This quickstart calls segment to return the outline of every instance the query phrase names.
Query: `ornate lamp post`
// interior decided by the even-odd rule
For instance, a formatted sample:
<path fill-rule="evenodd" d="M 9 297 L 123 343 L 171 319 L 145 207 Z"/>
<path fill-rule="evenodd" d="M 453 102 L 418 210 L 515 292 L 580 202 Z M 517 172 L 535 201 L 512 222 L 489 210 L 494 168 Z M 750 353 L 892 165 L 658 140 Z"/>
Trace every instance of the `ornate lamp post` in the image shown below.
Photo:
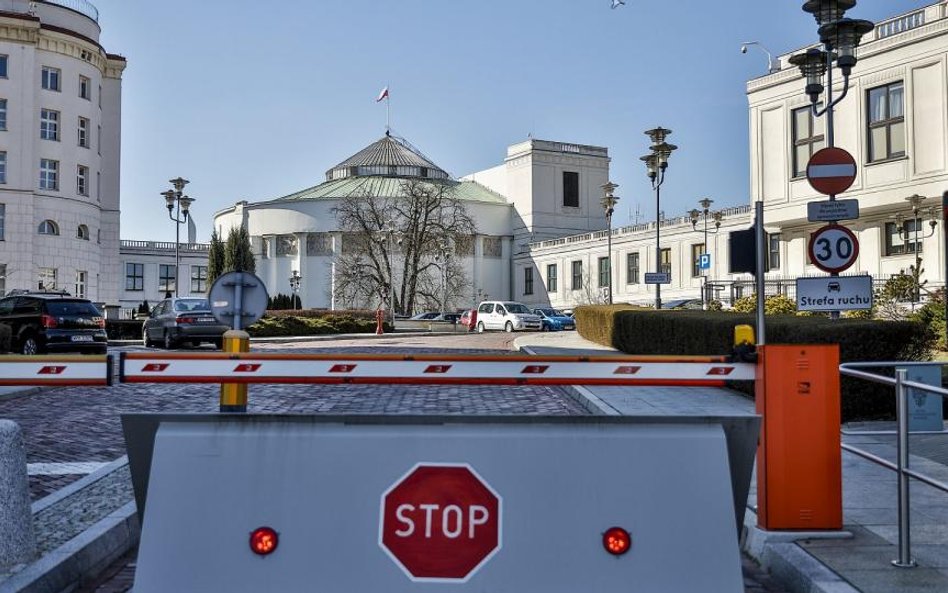
<path fill-rule="evenodd" d="M 389 295 L 391 318 L 393 329 L 395 325 L 395 286 L 394 282 L 395 278 L 395 245 L 401 245 L 401 239 L 395 240 L 396 231 L 395 221 L 393 220 L 388 222 L 385 230 L 387 233 L 388 241 L 389 275 L 390 273 L 389 284 Z"/>
<path fill-rule="evenodd" d="M 661 267 L 660 228 L 661 224 L 660 218 L 660 188 L 664 181 L 666 171 L 671 153 L 679 147 L 664 141 L 673 132 L 660 126 L 645 132 L 652 140 L 651 153 L 640 158 L 645 164 L 647 168 L 647 173 L 656 196 L 656 272 L 661 272 Z M 655 309 L 661 310 L 661 284 L 656 284 Z"/>
<path fill-rule="evenodd" d="M 608 304 L 613 305 L 613 277 L 612 254 L 612 226 L 611 221 L 615 206 L 619 199 L 613 192 L 619 185 L 608 182 L 601 186 L 604 191 L 604 195 L 601 200 L 601 204 L 604 210 L 608 225 L 607 246 L 607 258 L 609 278 L 608 283 Z"/>
<path fill-rule="evenodd" d="M 438 253 L 436 259 L 441 270 L 442 280 L 442 286 L 441 313 L 443 318 L 445 311 L 447 296 L 447 279 L 448 267 L 451 257 L 450 249 L 451 245 L 446 241 L 444 241 L 439 244 Z"/>
<path fill-rule="evenodd" d="M 290 287 L 293 294 L 293 309 L 296 310 L 297 296 L 300 289 L 302 277 L 300 275 L 298 270 L 292 270 L 292 274 L 289 280 Z"/>
<path fill-rule="evenodd" d="M 706 198 L 699 201 L 699 205 L 703 208 L 701 211 L 694 209 L 689 212 L 691 222 L 694 230 L 697 231 L 697 224 L 702 216 L 704 221 L 703 230 L 703 253 L 709 253 L 708 240 L 709 232 L 716 234 L 719 230 L 723 216 L 720 211 L 714 212 L 709 211 L 713 200 Z M 703 281 L 702 296 L 703 309 L 707 310 L 710 300 L 710 296 L 708 288 L 708 274 L 702 274 Z M 708 224 L 709 216 L 714 224 L 714 231 L 709 231 Z"/>
<path fill-rule="evenodd" d="M 174 188 L 161 193 L 165 198 L 169 217 L 175 224 L 176 233 L 175 250 L 175 283 L 174 296 L 178 297 L 180 257 L 180 225 L 187 222 L 189 214 L 190 207 L 194 200 L 183 194 L 183 189 L 190 181 L 179 177 L 169 181 Z"/>
<path fill-rule="evenodd" d="M 931 206 L 928 210 L 930 231 L 919 237 L 919 216 L 925 196 L 915 194 L 906 198 L 910 205 L 912 212 L 912 226 L 913 230 L 912 251 L 915 255 L 915 261 L 913 277 L 913 296 L 912 304 L 913 310 L 916 302 L 920 301 L 920 288 L 921 260 L 922 262 L 920 240 L 933 236 L 936 230 L 939 213 L 937 207 Z M 907 241 L 909 234 L 909 230 L 906 224 L 905 216 L 899 212 L 896 216 L 896 225 L 900 239 Z"/>

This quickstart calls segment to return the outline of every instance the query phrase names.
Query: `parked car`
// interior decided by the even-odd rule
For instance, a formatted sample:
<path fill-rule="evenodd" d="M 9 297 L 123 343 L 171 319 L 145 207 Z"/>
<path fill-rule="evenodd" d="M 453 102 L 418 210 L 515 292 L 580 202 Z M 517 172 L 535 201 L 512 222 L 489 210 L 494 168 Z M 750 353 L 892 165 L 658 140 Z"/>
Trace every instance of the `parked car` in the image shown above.
<path fill-rule="evenodd" d="M 465 327 L 470 331 L 474 331 L 476 327 L 477 313 L 477 309 L 470 309 L 464 311 L 461 316 L 459 320 L 459 324 Z"/>
<path fill-rule="evenodd" d="M 11 351 L 29 355 L 50 352 L 72 352 L 98 354 L 106 354 L 108 340 L 105 328 L 105 320 L 102 314 L 91 301 L 83 298 L 72 297 L 65 293 L 25 293 L 0 299 L 0 323 L 9 326 L 11 330 Z"/>
<path fill-rule="evenodd" d="M 435 318 L 431 319 L 433 321 L 444 321 L 457 324 L 462 314 L 460 313 L 447 312 L 449 313 L 438 314 Z"/>
<path fill-rule="evenodd" d="M 491 329 L 503 330 L 509 332 L 524 330 L 542 330 L 542 319 L 537 315 L 533 313 L 522 303 L 505 301 L 485 301 L 479 304 L 477 311 L 477 331 L 481 332 Z"/>
<path fill-rule="evenodd" d="M 662 305 L 662 309 L 675 309 L 700 310 L 704 307 L 701 299 L 677 299 L 663 302 Z"/>
<path fill-rule="evenodd" d="M 409 319 L 413 320 L 433 320 L 440 315 L 438 312 L 425 312 L 414 315 Z"/>
<path fill-rule="evenodd" d="M 555 309 L 549 308 L 537 308 L 532 311 L 541 317 L 542 323 L 542 331 L 575 330 L 575 320 L 571 317 L 565 315 L 561 312 Z"/>
<path fill-rule="evenodd" d="M 203 342 L 213 343 L 218 349 L 222 346 L 223 334 L 230 328 L 220 323 L 214 318 L 207 299 L 182 297 L 166 299 L 157 304 L 143 324 L 143 342 L 145 346 L 161 345 L 167 349 L 173 349 L 186 342 L 196 347 Z"/>

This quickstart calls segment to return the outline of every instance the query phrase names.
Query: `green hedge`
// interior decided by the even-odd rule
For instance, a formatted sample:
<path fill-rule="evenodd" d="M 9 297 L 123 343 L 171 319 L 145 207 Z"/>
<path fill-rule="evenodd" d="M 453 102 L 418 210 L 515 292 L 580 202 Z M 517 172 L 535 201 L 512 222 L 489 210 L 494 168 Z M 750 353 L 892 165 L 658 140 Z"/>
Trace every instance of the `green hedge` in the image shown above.
<path fill-rule="evenodd" d="M 757 325 L 753 315 L 724 312 L 621 310 L 605 307 L 583 307 L 576 310 L 578 332 L 585 338 L 632 354 L 685 354 L 702 355 L 729 354 L 732 349 L 734 327 L 739 324 Z M 888 321 L 849 319 L 831 320 L 824 317 L 767 316 L 766 342 L 776 344 L 839 343 L 841 362 L 930 360 L 934 336 L 923 324 L 910 321 Z M 895 399 L 891 388 L 849 378 L 842 378 L 842 414 L 843 421 L 894 418 Z"/>
<path fill-rule="evenodd" d="M 11 337 L 12 333 L 10 327 L 6 325 L 0 325 L 0 353 L 5 353 L 10 351 L 11 345 Z"/>
<path fill-rule="evenodd" d="M 141 340 L 144 321 L 143 319 L 106 319 L 106 332 L 110 340 Z"/>
<path fill-rule="evenodd" d="M 371 320 L 366 318 L 358 319 L 346 315 L 314 316 L 305 316 L 271 315 L 269 311 L 264 317 L 246 330 L 252 337 L 274 337 L 358 333 L 374 333 L 376 329 L 376 322 L 373 315 Z M 385 323 L 385 332 L 392 332 L 390 323 Z"/>

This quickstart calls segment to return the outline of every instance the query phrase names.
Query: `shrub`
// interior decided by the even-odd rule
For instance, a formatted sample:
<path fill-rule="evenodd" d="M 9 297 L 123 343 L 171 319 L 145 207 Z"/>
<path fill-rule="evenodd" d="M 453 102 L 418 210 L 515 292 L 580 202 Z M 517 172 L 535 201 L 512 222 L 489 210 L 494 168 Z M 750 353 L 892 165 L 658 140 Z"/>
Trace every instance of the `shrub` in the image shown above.
<path fill-rule="evenodd" d="M 318 335 L 348 333 L 370 333 L 375 331 L 376 325 L 374 314 L 370 319 L 364 316 L 358 319 L 350 315 L 343 314 L 335 315 L 290 315 L 293 311 L 286 312 L 281 310 L 280 315 L 271 315 L 270 311 L 260 320 L 245 330 L 253 337 L 272 337 Z M 386 324 L 385 331 L 391 331 L 390 325 Z"/>
<path fill-rule="evenodd" d="M 939 290 L 931 296 L 929 300 L 921 307 L 911 314 L 909 318 L 922 324 L 934 335 L 934 346 L 937 350 L 946 351 L 946 345 L 945 294 L 944 290 Z"/>
<path fill-rule="evenodd" d="M 12 332 L 9 326 L 5 325 L 0 325 L 0 352 L 9 352 L 11 347 L 11 342 Z"/>
<path fill-rule="evenodd" d="M 795 314 L 797 311 L 795 301 L 784 295 L 772 295 L 766 297 L 764 305 L 765 315 Z M 756 295 L 750 295 L 736 300 L 731 311 L 739 313 L 751 313 L 756 311 L 757 303 L 757 299 Z"/>

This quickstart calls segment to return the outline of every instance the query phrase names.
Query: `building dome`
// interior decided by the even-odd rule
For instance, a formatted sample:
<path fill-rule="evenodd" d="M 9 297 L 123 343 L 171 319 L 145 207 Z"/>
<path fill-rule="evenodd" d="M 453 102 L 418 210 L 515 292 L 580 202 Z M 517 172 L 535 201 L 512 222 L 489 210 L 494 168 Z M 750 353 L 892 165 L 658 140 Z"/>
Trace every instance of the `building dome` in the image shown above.
<path fill-rule="evenodd" d="M 403 139 L 398 139 L 387 133 L 382 138 L 351 156 L 326 172 L 326 180 L 330 181 L 360 176 L 410 177 L 428 179 L 449 179 L 448 174 Z"/>

